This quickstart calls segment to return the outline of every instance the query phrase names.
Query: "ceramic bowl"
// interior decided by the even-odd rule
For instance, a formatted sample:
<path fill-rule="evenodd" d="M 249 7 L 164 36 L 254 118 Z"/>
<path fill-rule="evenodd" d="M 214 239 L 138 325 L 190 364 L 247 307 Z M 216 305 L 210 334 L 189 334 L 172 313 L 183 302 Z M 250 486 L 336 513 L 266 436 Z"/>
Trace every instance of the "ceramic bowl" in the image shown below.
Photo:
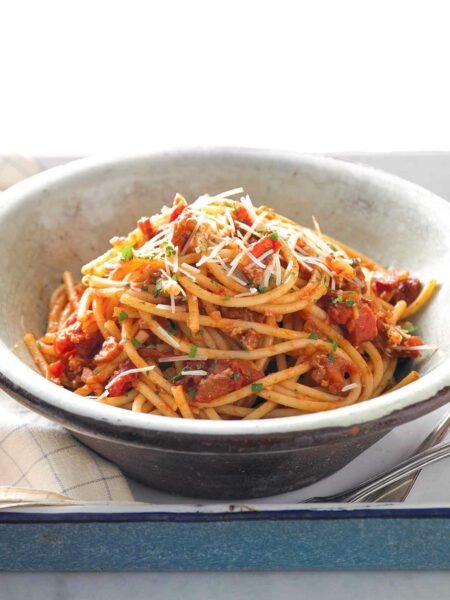
<path fill-rule="evenodd" d="M 336 471 L 395 427 L 432 411 L 450 399 L 450 283 L 450 208 L 445 201 L 415 185 L 376 170 L 327 158 L 242 149 L 198 149 L 162 152 L 145 156 L 80 160 L 35 176 L 6 191 L 0 199 L 0 374 L 2 383 L 21 403 L 63 425 L 88 446 L 119 465 L 129 475 L 152 486 L 188 496 L 218 499 L 260 497 L 300 488 Z M 150 215 L 164 203 L 170 203 L 177 190 L 191 200 L 206 192 L 213 194 L 242 185 L 257 204 L 267 204 L 300 223 L 310 224 L 313 213 L 324 231 L 382 262 L 410 270 L 425 280 L 433 276 L 441 282 L 440 290 L 416 320 L 426 342 L 440 345 L 441 350 L 416 365 L 424 376 L 405 388 L 359 404 L 327 412 L 287 418 L 256 421 L 216 421 L 186 420 L 138 414 L 83 399 L 45 380 L 35 369 L 22 343 L 23 331 L 42 332 L 49 296 L 66 268 L 78 273 L 81 265 L 105 250 L 111 237 L 129 232 L 140 215 Z"/>

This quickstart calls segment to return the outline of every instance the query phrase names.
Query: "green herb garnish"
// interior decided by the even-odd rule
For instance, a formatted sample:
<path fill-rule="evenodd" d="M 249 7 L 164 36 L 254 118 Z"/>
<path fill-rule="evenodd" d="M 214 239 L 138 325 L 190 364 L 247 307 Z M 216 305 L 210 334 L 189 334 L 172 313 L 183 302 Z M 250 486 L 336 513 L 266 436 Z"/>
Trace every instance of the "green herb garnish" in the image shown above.
<path fill-rule="evenodd" d="M 149 288 L 148 285 L 144 284 L 141 285 L 141 290 L 144 291 L 148 291 Z"/>
<path fill-rule="evenodd" d="M 345 303 L 346 305 L 351 307 L 352 306 L 356 303 L 355 302 L 353 299 L 349 298 L 348 297 L 345 301 Z"/>
<path fill-rule="evenodd" d="M 317 340 L 318 338 L 318 334 L 316 332 L 312 332 L 308 337 L 308 339 Z"/>
<path fill-rule="evenodd" d="M 137 340 L 136 338 L 131 338 L 131 340 L 130 340 L 134 347 L 138 348 L 142 347 L 142 343 Z"/>
<path fill-rule="evenodd" d="M 279 236 L 278 232 L 271 232 L 268 237 L 273 240 L 278 242 Z"/>
<path fill-rule="evenodd" d="M 119 322 L 121 322 L 127 319 L 128 319 L 128 314 L 123 310 L 122 309 L 119 313 Z"/>
<path fill-rule="evenodd" d="M 197 354 L 198 348 L 197 346 L 193 345 L 192 345 L 189 352 L 189 358 L 195 358 Z"/>
<path fill-rule="evenodd" d="M 239 373 L 237 372 L 233 372 L 231 376 L 231 380 L 236 381 L 237 381 L 239 377 Z"/>
<path fill-rule="evenodd" d="M 257 392 L 264 388 L 262 383 L 253 383 L 251 386 L 251 391 L 253 392 Z"/>
<path fill-rule="evenodd" d="M 335 356 L 333 354 L 329 354 L 328 357 L 329 361 L 333 363 L 335 362 Z"/>
<path fill-rule="evenodd" d="M 154 293 L 153 292 L 154 297 L 159 297 L 161 293 L 162 289 L 162 280 L 160 279 L 158 279 L 155 286 Z"/>
<path fill-rule="evenodd" d="M 188 395 L 189 401 L 192 401 L 194 399 L 195 395 L 195 387 L 189 387 L 188 390 Z"/>
<path fill-rule="evenodd" d="M 132 246 L 128 245 L 123 248 L 123 249 L 121 253 L 121 260 L 124 261 L 129 261 L 133 259 L 134 255 L 133 249 Z"/>

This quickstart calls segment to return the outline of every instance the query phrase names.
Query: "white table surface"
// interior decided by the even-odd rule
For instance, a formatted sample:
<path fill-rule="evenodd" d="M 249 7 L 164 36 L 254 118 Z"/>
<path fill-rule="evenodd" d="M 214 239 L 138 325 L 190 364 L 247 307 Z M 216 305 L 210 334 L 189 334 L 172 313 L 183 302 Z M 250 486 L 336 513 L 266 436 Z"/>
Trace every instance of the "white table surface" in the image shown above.
<path fill-rule="evenodd" d="M 95 591 L 95 600 L 113 600 L 130 596 L 134 600 L 145 598 L 197 600 L 215 598 L 213 600 L 251 598 L 256 597 L 260 600 L 292 597 L 311 600 L 331 598 L 335 600 L 348 599 L 350 590 L 357 591 L 359 598 L 369 600 L 382 597 L 399 599 L 446 599 L 450 582 L 450 572 L 375 572 L 301 571 L 303 572 L 229 573 L 218 572 L 144 573 L 79 573 L 75 574 L 55 573 L 34 574 L 26 573 L 0 573 L 0 600 L 21 600 L 26 597 L 33 600 L 84 599 Z M 351 153 L 340 157 L 365 163 L 384 169 L 416 182 L 450 200 L 450 154 L 442 153 L 382 154 L 359 154 Z M 436 491 L 436 496 L 427 500 L 450 500 L 450 477 L 442 477 L 442 467 L 434 464 L 420 475 L 421 490 L 427 489 L 438 474 L 443 483 L 441 489 Z"/>

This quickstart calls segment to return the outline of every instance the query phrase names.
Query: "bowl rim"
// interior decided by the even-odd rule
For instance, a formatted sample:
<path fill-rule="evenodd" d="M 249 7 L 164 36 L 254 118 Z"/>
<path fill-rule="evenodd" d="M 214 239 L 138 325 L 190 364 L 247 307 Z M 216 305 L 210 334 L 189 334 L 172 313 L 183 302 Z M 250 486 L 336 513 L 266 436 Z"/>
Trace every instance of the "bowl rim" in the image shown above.
<path fill-rule="evenodd" d="M 423 377 L 408 386 L 382 396 L 356 404 L 318 413 L 274 419 L 247 421 L 216 421 L 180 419 L 136 413 L 96 402 L 83 402 L 83 398 L 50 382 L 23 362 L 0 339 L 0 382 L 6 389 L 27 399 L 27 405 L 34 404 L 46 406 L 72 414 L 78 418 L 99 420 L 117 430 L 123 427 L 141 430 L 172 433 L 182 435 L 207 435 L 248 436 L 293 433 L 339 427 L 348 427 L 380 419 L 405 408 L 431 398 L 450 385 L 450 357 Z M 29 202 L 47 186 L 58 184 L 66 185 L 83 177 L 103 170 L 141 161 L 178 160 L 184 158 L 206 158 L 211 157 L 277 160 L 286 164 L 290 162 L 326 168 L 327 172 L 345 173 L 352 177 L 363 178 L 376 185 L 389 185 L 405 193 L 415 193 L 432 203 L 435 211 L 439 210 L 443 218 L 450 224 L 450 203 L 422 187 L 376 168 L 331 157 L 283 151 L 235 147 L 182 147 L 157 150 L 152 152 L 82 158 L 44 171 L 16 184 L 2 193 L 0 205 L 0 223 L 21 204 Z"/>

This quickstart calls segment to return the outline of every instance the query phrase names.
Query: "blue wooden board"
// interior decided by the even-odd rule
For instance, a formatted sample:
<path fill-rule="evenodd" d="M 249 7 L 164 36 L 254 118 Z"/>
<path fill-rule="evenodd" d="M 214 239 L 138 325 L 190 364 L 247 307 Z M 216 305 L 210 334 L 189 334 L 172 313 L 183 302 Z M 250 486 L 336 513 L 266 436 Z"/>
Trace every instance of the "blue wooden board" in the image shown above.
<path fill-rule="evenodd" d="M 387 508 L 374 509 L 304 509 L 231 513 L 186 512 L 102 513 L 91 512 L 45 513 L 0 512 L 0 569 L 31 571 L 129 571 L 201 569 L 236 570 L 349 569 L 446 569 L 450 567 L 450 508 Z"/>

